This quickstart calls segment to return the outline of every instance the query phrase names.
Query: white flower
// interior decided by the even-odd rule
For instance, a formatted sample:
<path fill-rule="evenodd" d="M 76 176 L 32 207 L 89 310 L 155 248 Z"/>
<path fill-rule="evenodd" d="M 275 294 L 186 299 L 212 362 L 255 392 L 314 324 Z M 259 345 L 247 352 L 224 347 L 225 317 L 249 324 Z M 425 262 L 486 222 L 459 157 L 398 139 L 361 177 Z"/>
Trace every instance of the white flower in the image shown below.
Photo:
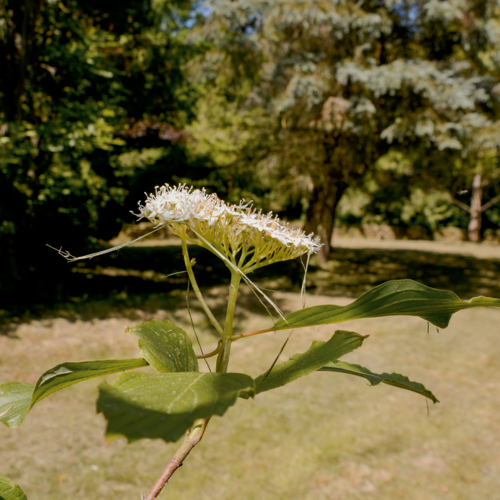
<path fill-rule="evenodd" d="M 195 190 L 184 185 L 172 186 L 166 184 L 147 197 L 145 204 L 139 203 L 139 218 L 146 218 L 155 223 L 168 225 L 174 234 L 213 251 L 213 247 L 246 273 L 272 263 L 295 258 L 301 255 L 316 253 L 321 246 L 318 239 L 298 229 L 293 229 L 270 213 L 264 214 L 255 211 L 250 204 L 242 200 L 239 205 L 228 205 L 214 194 L 208 195 L 205 190 Z M 192 231 L 186 233 L 186 227 Z"/>

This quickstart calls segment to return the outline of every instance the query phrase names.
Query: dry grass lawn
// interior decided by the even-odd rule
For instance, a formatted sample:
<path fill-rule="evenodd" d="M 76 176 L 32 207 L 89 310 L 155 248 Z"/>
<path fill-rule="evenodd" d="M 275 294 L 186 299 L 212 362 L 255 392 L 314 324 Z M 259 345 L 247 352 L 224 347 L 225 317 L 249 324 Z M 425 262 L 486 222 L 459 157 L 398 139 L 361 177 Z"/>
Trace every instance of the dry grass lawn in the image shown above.
<path fill-rule="evenodd" d="M 476 309 L 455 314 L 449 328 L 438 333 L 416 317 L 353 321 L 336 327 L 371 335 L 362 347 L 345 358 L 376 371 L 400 372 L 427 386 L 442 402 L 427 408 L 423 397 L 388 386 L 369 387 L 364 380 L 333 373 L 317 373 L 250 401 L 240 400 L 223 418 L 213 418 L 204 438 L 166 488 L 162 498 L 189 500 L 397 500 L 497 500 L 500 496 L 500 310 Z M 119 439 L 106 446 L 104 439 L 105 420 L 94 412 L 99 379 L 71 387 L 45 400 L 34 408 L 18 431 L 0 427 L 0 473 L 20 483 L 30 500 L 137 499 L 147 492 L 178 446 L 156 441 L 144 441 L 129 445 Z M 139 356 L 136 339 L 123 328 L 154 317 L 171 319 L 189 330 L 184 299 L 177 297 L 153 314 L 136 311 L 137 320 L 126 316 L 88 321 L 53 318 L 21 324 L 0 337 L 0 383 L 12 380 L 32 382 L 45 370 L 65 360 L 83 360 Z M 288 333 L 260 335 L 234 344 L 230 370 L 257 375 L 268 369 Z M 327 326 L 294 331 L 281 359 L 306 350 L 314 339 L 327 340 L 335 329 Z M 269 325 L 269 318 L 256 312 L 253 300 L 244 294 L 238 313 L 239 330 L 248 330 Z M 194 318 L 203 343 L 210 349 L 216 342 L 207 331 L 200 311 L 194 306 Z M 277 299 L 285 311 L 301 307 L 298 294 L 281 293 Z M 353 299 L 309 296 L 308 305 L 327 303 L 345 304 Z M 210 299 L 216 308 L 222 304 L 224 289 L 212 289 Z"/>

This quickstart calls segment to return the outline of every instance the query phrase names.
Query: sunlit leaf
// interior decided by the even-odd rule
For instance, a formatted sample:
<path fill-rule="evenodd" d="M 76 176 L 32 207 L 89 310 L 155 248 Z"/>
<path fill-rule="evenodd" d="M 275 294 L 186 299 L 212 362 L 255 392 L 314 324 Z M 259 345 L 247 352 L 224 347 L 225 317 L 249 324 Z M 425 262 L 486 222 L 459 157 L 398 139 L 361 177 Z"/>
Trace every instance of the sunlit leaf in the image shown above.
<path fill-rule="evenodd" d="M 435 403 L 439 402 L 432 392 L 426 389 L 422 384 L 410 381 L 407 377 L 396 373 L 388 374 L 389 373 L 376 374 L 365 368 L 359 365 L 352 364 L 341 361 L 334 361 L 329 363 L 325 366 L 319 369 L 319 371 L 327 371 L 343 373 L 353 375 L 364 378 L 369 381 L 372 386 L 382 383 L 417 393 L 431 400 Z"/>
<path fill-rule="evenodd" d="M 269 374 L 265 373 L 260 376 L 255 380 L 256 394 L 280 387 L 299 378 L 307 375 L 317 370 L 329 362 L 335 360 L 359 347 L 362 343 L 365 337 L 354 332 L 342 331 L 337 331 L 328 342 L 318 341 L 314 341 L 311 346 L 305 353 L 292 356 L 289 360 L 274 367 Z"/>
<path fill-rule="evenodd" d="M 20 487 L 15 483 L 6 477 L 0 476 L 0 500 L 27 500 L 26 496 Z"/>
<path fill-rule="evenodd" d="M 30 409 L 38 402 L 50 395 L 74 384 L 97 377 L 108 375 L 142 367 L 149 365 L 143 358 L 138 359 L 112 360 L 101 360 L 73 363 L 69 362 L 58 365 L 44 373 L 35 384 L 11 382 L 0 385 L 0 421 L 6 425 L 14 428 L 21 425 Z"/>
<path fill-rule="evenodd" d="M 484 297 L 478 297 L 468 300 L 462 300 L 453 292 L 434 289 L 411 280 L 398 280 L 387 282 L 372 289 L 362 295 L 351 304 L 343 307 L 332 305 L 326 305 L 310 307 L 287 315 L 284 320 L 279 320 L 274 327 L 262 331 L 272 331 L 343 322 L 351 320 L 385 316 L 404 315 L 416 316 L 424 319 L 440 328 L 447 328 L 452 314 L 461 310 L 476 307 L 500 307 L 500 299 Z"/>
<path fill-rule="evenodd" d="M 198 360 L 192 346 L 191 341 L 185 331 L 167 320 L 162 321 L 155 319 L 126 330 L 139 337 L 139 346 L 143 356 L 156 371 L 165 373 L 178 372 L 199 372 Z"/>
<path fill-rule="evenodd" d="M 0 422 L 12 428 L 18 427 L 23 421 L 29 410 L 35 384 L 29 383 L 9 382 L 0 385 Z"/>
<path fill-rule="evenodd" d="M 103 413 L 108 422 L 107 437 L 111 439 L 121 435 L 127 438 L 129 442 L 144 438 L 160 438 L 168 442 L 173 442 L 180 438 L 198 418 L 208 418 L 214 415 L 222 416 L 230 406 L 234 404 L 238 396 L 252 397 L 255 393 L 254 382 L 251 377 L 243 374 L 229 373 L 164 373 L 158 374 L 136 373 L 125 374 L 118 378 L 113 385 L 104 382 L 99 386 L 100 392 L 96 410 Z"/>
<path fill-rule="evenodd" d="M 39 379 L 36 384 L 31 403 L 30 408 L 36 403 L 55 392 L 77 383 L 94 378 L 148 366 L 148 362 L 141 358 L 136 359 L 112 360 L 100 360 L 80 362 L 68 362 L 58 365 L 44 373 Z"/>

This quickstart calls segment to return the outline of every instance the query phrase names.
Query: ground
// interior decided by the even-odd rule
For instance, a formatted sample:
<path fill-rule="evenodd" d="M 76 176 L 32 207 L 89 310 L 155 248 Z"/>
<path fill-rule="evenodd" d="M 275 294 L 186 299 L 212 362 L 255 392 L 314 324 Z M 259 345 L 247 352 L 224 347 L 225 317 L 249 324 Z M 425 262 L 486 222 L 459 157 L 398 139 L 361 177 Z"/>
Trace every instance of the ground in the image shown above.
<path fill-rule="evenodd" d="M 500 309 L 476 309 L 456 313 L 447 329 L 438 331 L 419 318 L 399 317 L 355 321 L 337 325 L 295 330 L 279 361 L 306 350 L 314 339 L 327 340 L 337 327 L 370 336 L 361 348 L 343 358 L 378 372 L 399 372 L 431 389 L 441 402 L 435 405 L 419 396 L 390 386 L 371 387 L 362 379 L 331 373 L 317 373 L 247 401 L 241 399 L 223 418 L 213 417 L 204 438 L 173 477 L 162 497 L 186 500 L 291 500 L 355 500 L 359 499 L 410 500 L 497 500 L 500 483 L 500 382 L 498 375 Z M 104 498 L 111 500 L 138 498 L 149 489 L 178 446 L 157 441 L 143 441 L 128 445 L 120 439 L 105 445 L 103 416 L 95 413 L 98 379 L 59 392 L 35 406 L 19 430 L 0 427 L 0 475 L 8 476 L 24 488 L 30 500 L 44 500 Z M 123 329 L 154 317 L 170 319 L 191 332 L 184 295 L 172 292 L 165 300 L 149 300 L 146 307 L 103 310 L 103 303 L 75 310 L 65 318 L 48 314 L 11 324 L 0 337 L 0 383 L 12 380 L 32 383 L 45 370 L 63 361 L 139 357 L 136 338 Z M 337 249 L 338 256 L 357 255 L 357 260 L 338 259 L 344 266 L 335 279 L 350 295 L 344 296 L 323 285 L 316 287 L 307 304 L 348 304 L 367 276 L 387 276 L 400 278 L 402 257 L 394 248 L 375 248 L 371 242 L 351 243 Z M 408 269 L 421 268 L 422 259 L 446 259 L 450 266 L 473 261 L 475 279 L 463 278 L 472 292 L 484 286 L 498 293 L 497 276 L 484 277 L 483 271 L 493 272 L 498 264 L 493 255 L 465 254 L 435 247 L 420 252 L 417 243 L 403 250 Z M 229 370 L 257 376 L 270 366 L 288 333 L 258 335 L 235 343 Z M 237 331 L 248 331 L 269 326 L 270 320 L 249 292 L 243 291 L 237 313 Z M 216 343 L 193 296 L 190 301 L 199 338 L 208 351 Z M 272 295 L 286 313 L 301 307 L 298 293 L 279 291 Z M 206 289 L 211 304 L 220 315 L 227 286 Z M 311 278 L 326 283 L 332 270 L 316 268 Z M 430 281 L 442 279 L 436 271 Z M 283 279 L 273 279 L 277 289 Z"/>

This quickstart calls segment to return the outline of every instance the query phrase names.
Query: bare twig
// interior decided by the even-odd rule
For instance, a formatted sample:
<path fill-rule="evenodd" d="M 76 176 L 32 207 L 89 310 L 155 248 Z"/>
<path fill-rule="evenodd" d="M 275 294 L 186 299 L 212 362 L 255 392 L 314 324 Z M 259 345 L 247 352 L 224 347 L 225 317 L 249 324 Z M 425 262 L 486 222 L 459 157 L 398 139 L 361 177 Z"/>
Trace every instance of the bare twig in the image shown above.
<path fill-rule="evenodd" d="M 199 347 L 201 352 L 201 358 L 203 358 L 204 359 L 208 369 L 210 373 L 212 371 L 211 370 L 210 366 L 205 358 L 207 357 L 204 354 L 202 346 L 196 331 L 191 312 L 189 304 L 189 290 L 190 282 L 188 279 L 187 285 L 186 300 L 187 308 L 191 323 L 192 327 L 194 333 Z"/>
<path fill-rule="evenodd" d="M 291 330 L 287 338 L 281 348 L 278 354 L 273 362 L 271 366 L 265 374 L 263 381 L 265 381 L 269 375 L 276 364 L 283 351 L 289 340 L 293 332 L 293 330 Z"/>
<path fill-rule="evenodd" d="M 222 344 L 222 339 L 219 339 L 217 347 L 215 350 L 209 353 L 201 355 L 197 355 L 198 360 L 199 359 L 203 359 L 215 356 L 216 355 L 220 352 Z"/>
<path fill-rule="evenodd" d="M 183 465 L 183 462 L 193 448 L 199 443 L 203 436 L 207 425 L 210 419 L 198 419 L 186 434 L 183 443 L 174 455 L 158 479 L 149 493 L 145 496 L 143 500 L 153 500 L 158 497 L 170 478 L 177 469 Z"/>
<path fill-rule="evenodd" d="M 239 339 L 248 337 L 264 333 L 267 333 L 274 330 L 272 329 L 266 329 L 264 330 L 255 331 L 251 332 L 237 335 L 233 335 L 231 338 L 232 341 L 238 340 Z"/>
<path fill-rule="evenodd" d="M 424 172 L 421 177 L 423 177 L 431 182 L 431 185 L 436 185 L 447 193 L 449 196 L 450 201 L 457 206 L 470 213 L 471 212 L 471 208 L 466 204 L 454 198 L 451 194 L 451 190 L 441 183 L 435 178 L 434 177 L 429 175 Z"/>
<path fill-rule="evenodd" d="M 208 306 L 205 301 L 197 284 L 192 268 L 191 260 L 189 256 L 186 240 L 184 234 L 181 238 L 182 248 L 186 269 L 193 289 L 198 299 L 209 319 L 212 324 L 216 330 L 222 337 L 224 331 Z"/>
<path fill-rule="evenodd" d="M 57 249 L 47 244 L 48 247 L 56 251 L 69 262 L 73 262 L 79 260 L 88 259 L 115 251 L 136 242 L 165 227 L 165 224 L 162 224 L 154 229 L 148 233 L 132 241 L 124 243 L 114 247 L 98 252 L 78 257 L 74 257 L 67 251 L 63 251 L 62 248 Z"/>
<path fill-rule="evenodd" d="M 462 202 L 450 196 L 450 201 L 454 204 L 466 211 L 470 213 L 471 212 L 471 208 L 469 206 Z"/>
<path fill-rule="evenodd" d="M 499 195 L 495 197 L 488 202 L 484 204 L 481 208 L 481 212 L 483 212 L 488 209 L 492 206 L 499 202 L 500 202 L 500 195 Z"/>

